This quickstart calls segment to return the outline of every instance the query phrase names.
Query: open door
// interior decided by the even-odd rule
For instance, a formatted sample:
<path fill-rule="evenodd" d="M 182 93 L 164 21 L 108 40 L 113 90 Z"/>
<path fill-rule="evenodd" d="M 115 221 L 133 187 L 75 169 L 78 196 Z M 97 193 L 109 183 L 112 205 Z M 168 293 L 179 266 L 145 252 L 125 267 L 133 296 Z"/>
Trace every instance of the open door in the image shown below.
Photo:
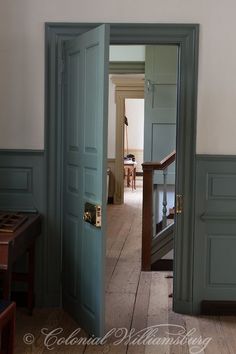
<path fill-rule="evenodd" d="M 64 123 L 63 131 L 64 135 L 63 182 L 63 234 L 62 257 L 62 297 L 63 307 L 89 335 L 102 336 L 104 331 L 105 276 L 104 278 L 105 261 L 106 195 L 107 126 L 108 69 L 109 53 L 109 25 L 102 25 L 79 36 L 72 40 L 66 41 L 64 50 L 65 58 L 64 93 Z"/>

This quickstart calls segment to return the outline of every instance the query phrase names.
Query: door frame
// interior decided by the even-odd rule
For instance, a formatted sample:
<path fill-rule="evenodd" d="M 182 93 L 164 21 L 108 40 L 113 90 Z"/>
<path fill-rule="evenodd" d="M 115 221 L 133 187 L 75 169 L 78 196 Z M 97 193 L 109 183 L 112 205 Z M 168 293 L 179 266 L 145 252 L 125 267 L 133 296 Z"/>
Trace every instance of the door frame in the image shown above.
<path fill-rule="evenodd" d="M 115 92 L 116 114 L 116 142 L 115 173 L 114 180 L 115 180 L 114 203 L 117 204 L 122 204 L 124 201 L 124 178 L 123 173 L 124 159 L 124 126 L 125 104 L 125 99 L 131 98 L 132 99 L 144 99 L 144 78 L 132 76 L 133 75 L 118 76 L 112 75 L 111 80 L 115 86 Z"/>
<path fill-rule="evenodd" d="M 151 44 L 177 45 L 179 49 L 179 67 L 177 121 L 177 142 L 178 146 L 176 160 L 176 194 L 183 194 L 187 207 L 177 223 L 177 234 L 180 236 L 175 238 L 174 253 L 175 251 L 174 270 L 175 274 L 174 285 L 173 307 L 176 312 L 186 313 L 190 314 L 194 312 L 193 305 L 193 253 L 195 208 L 195 175 L 197 95 L 199 24 L 176 24 L 110 23 L 111 44 Z M 45 29 L 45 149 L 47 180 L 47 210 L 46 221 L 47 235 L 45 269 L 50 269 L 51 279 L 47 274 L 44 283 L 47 289 L 47 295 L 56 305 L 59 300 L 58 292 L 60 288 L 61 270 L 61 242 L 62 238 L 61 227 L 62 217 L 61 213 L 62 193 L 62 163 L 61 159 L 62 124 L 62 113 L 63 105 L 61 85 L 63 78 L 63 42 L 102 24 L 103 23 L 46 23 Z"/>

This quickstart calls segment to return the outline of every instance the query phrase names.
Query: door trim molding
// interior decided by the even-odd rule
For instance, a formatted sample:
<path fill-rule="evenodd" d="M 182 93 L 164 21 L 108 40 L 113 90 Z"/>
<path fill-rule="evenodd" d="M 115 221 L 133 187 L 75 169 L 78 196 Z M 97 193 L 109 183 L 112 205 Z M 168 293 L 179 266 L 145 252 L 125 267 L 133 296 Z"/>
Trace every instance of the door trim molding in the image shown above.
<path fill-rule="evenodd" d="M 140 98 L 144 98 L 144 78 L 140 77 L 130 76 L 124 75 L 126 76 L 112 76 L 111 79 L 115 86 L 115 92 L 116 114 L 116 145 L 115 178 L 115 183 L 114 204 L 122 204 L 124 201 L 124 185 L 123 170 L 124 162 L 123 158 L 124 152 L 124 123 L 123 119 L 125 114 L 125 99 L 130 98 L 136 99 Z"/>
<path fill-rule="evenodd" d="M 118 61 L 114 61 L 109 63 L 109 74 L 144 74 L 145 70 L 145 62 L 123 61 L 125 62 Z"/>
<path fill-rule="evenodd" d="M 178 148 L 176 160 L 176 170 L 177 174 L 176 187 L 176 193 L 184 195 L 186 208 L 182 216 L 178 217 L 176 225 L 175 252 L 174 270 L 175 274 L 174 281 L 174 310 L 178 312 L 193 313 L 193 248 L 195 211 L 194 207 L 195 195 L 195 163 L 196 141 L 197 93 L 199 30 L 199 24 L 141 24 L 111 23 L 111 44 L 164 44 L 179 45 L 179 71 L 177 121 L 177 140 Z M 45 116 L 45 152 L 47 164 L 47 215 L 48 221 L 47 225 L 49 237 L 47 255 L 54 254 L 53 261 L 50 265 L 55 271 L 55 279 L 60 285 L 60 272 L 59 272 L 61 257 L 61 211 L 60 207 L 61 203 L 61 148 L 62 130 L 61 126 L 62 118 L 62 99 L 60 78 L 62 67 L 62 47 L 64 41 L 100 25 L 102 23 L 46 23 L 45 33 Z M 55 295 L 57 290 L 55 286 Z"/>

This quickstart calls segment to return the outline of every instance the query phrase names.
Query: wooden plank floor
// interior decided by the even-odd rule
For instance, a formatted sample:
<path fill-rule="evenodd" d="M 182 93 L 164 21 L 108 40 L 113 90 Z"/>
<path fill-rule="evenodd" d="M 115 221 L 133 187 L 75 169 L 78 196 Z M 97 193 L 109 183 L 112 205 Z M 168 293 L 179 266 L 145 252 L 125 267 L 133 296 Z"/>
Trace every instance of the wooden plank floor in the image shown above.
<path fill-rule="evenodd" d="M 143 330 L 149 326 L 165 325 L 159 329 L 157 336 L 163 338 L 170 338 L 168 332 L 172 333 L 177 331 L 177 325 L 187 331 L 196 329 L 196 333 L 192 337 L 212 338 L 209 344 L 205 347 L 203 341 L 197 349 L 193 343 L 185 343 L 181 345 L 167 344 L 137 345 L 122 343 L 118 345 L 113 344 L 118 338 L 111 336 L 105 345 L 55 345 L 55 348 L 49 351 L 44 344 L 45 337 L 41 332 L 42 328 L 52 329 L 63 328 L 63 332 L 58 337 L 67 336 L 79 327 L 62 309 L 35 309 L 33 317 L 28 316 L 23 309 L 17 309 L 17 325 L 16 354 L 40 353 L 83 353 L 88 354 L 92 353 L 143 354 L 184 354 L 201 352 L 207 354 L 236 354 L 236 317 L 209 317 L 205 316 L 197 317 L 180 315 L 172 312 L 172 300 L 168 296 L 172 291 L 172 279 L 165 278 L 171 272 L 140 272 L 141 240 L 141 212 L 142 192 L 141 181 L 137 185 L 137 191 L 126 190 L 125 197 L 125 204 L 121 206 L 108 206 L 107 258 L 106 277 L 106 328 L 107 332 L 114 328 L 124 328 L 117 334 L 124 335 L 125 328 L 129 332 L 133 327 L 136 333 Z M 32 345 L 25 344 L 23 339 L 30 341 L 31 337 L 25 335 L 29 333 L 33 335 L 35 339 Z M 85 333 L 80 332 L 77 337 L 85 337 Z"/>

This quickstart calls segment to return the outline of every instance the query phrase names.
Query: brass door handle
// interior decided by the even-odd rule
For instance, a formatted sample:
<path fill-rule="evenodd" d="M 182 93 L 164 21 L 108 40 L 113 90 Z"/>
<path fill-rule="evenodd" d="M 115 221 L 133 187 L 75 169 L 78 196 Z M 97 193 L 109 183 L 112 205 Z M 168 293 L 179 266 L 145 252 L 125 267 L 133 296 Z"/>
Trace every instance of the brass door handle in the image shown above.
<path fill-rule="evenodd" d="M 83 218 L 85 222 L 89 223 L 94 226 L 98 228 L 102 227 L 101 226 L 101 206 L 99 205 L 92 204 L 87 202 L 86 204 L 85 202 Z"/>
<path fill-rule="evenodd" d="M 178 194 L 177 196 L 176 194 L 176 214 L 182 214 L 183 210 L 183 195 Z"/>
<path fill-rule="evenodd" d="M 91 212 L 87 211 L 84 212 L 84 218 L 83 216 L 84 221 L 89 222 L 93 221 L 92 220 L 92 216 Z"/>

